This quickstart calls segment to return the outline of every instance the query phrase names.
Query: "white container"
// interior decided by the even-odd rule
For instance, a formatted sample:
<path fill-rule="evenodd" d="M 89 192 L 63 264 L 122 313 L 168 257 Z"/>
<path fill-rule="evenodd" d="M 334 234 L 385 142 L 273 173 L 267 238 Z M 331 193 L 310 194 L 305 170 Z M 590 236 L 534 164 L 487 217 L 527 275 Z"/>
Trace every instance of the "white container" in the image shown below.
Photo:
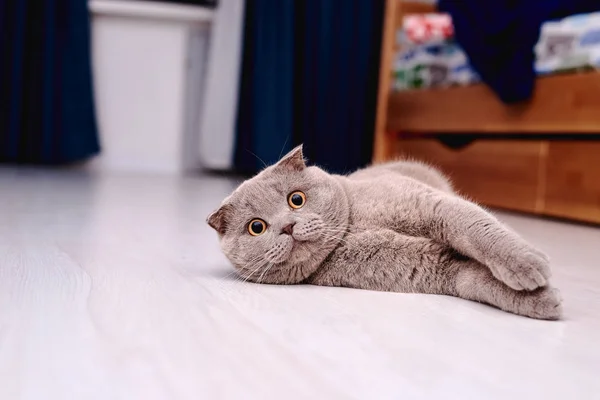
<path fill-rule="evenodd" d="M 92 52 L 95 98 L 102 153 L 91 164 L 94 169 L 120 171 L 136 171 L 170 173 L 179 173 L 197 167 L 199 162 L 200 120 L 202 95 L 210 34 L 214 11 L 208 8 L 139 1 L 109 0 L 91 0 L 89 4 L 92 18 Z"/>

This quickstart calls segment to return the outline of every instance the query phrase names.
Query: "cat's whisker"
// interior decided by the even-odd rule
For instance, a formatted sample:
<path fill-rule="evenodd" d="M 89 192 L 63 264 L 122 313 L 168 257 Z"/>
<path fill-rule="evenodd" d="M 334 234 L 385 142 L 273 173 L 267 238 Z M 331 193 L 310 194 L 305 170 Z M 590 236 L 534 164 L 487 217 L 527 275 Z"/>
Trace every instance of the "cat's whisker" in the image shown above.
<path fill-rule="evenodd" d="M 332 241 L 338 241 L 346 244 L 349 242 L 345 239 L 334 235 L 336 234 L 330 234 L 326 232 L 321 231 L 320 233 L 319 231 L 320 236 L 324 237 L 331 240 Z"/>
<path fill-rule="evenodd" d="M 344 232 L 333 230 L 329 230 L 323 229 L 318 231 L 320 232 L 318 233 L 326 233 L 336 235 L 340 238 L 343 239 L 344 237 L 345 236 L 341 234 Z"/>
<path fill-rule="evenodd" d="M 345 233 L 348 232 L 347 228 L 343 227 L 340 227 L 332 225 L 325 225 L 321 228 L 323 229 L 330 230 L 334 230 L 336 231 Z"/>
<path fill-rule="evenodd" d="M 333 236 L 329 236 L 323 235 L 322 236 L 325 240 L 324 239 L 324 244 L 334 243 L 337 244 L 342 243 L 346 246 L 350 245 L 344 240 L 340 240 L 339 238 Z"/>
<path fill-rule="evenodd" d="M 238 278 L 240 274 L 240 271 L 236 268 L 234 268 L 234 270 L 230 272 L 222 278 L 225 279 L 232 277 L 237 278 Z M 242 270 L 247 270 L 247 268 L 241 267 L 239 268 Z"/>
<path fill-rule="evenodd" d="M 271 264 L 266 268 L 264 269 L 262 273 L 257 282 L 260 283 L 261 283 L 264 276 L 275 264 Z"/>
<path fill-rule="evenodd" d="M 222 278 L 221 289 L 226 291 L 226 294 L 230 294 L 235 284 L 242 281 L 242 279 L 240 275 L 240 271 L 236 269 L 234 269 L 234 270 Z M 229 281 L 228 278 L 233 278 L 232 281 Z M 231 284 L 226 284 L 226 282 L 230 283 Z"/>
<path fill-rule="evenodd" d="M 238 271 L 234 269 L 234 270 L 223 277 L 223 280 L 233 277 L 236 278 L 234 277 L 238 276 Z"/>
<path fill-rule="evenodd" d="M 251 151 L 247 149 L 245 149 L 247 152 L 251 154 L 255 157 L 263 164 L 264 168 L 267 168 L 268 166 L 264 160 L 262 159 L 257 155 Z"/>
<path fill-rule="evenodd" d="M 250 259 L 247 259 L 243 261 L 244 265 L 254 265 L 259 262 L 263 263 L 262 262 L 266 261 L 264 255 L 260 255 Z M 251 270 L 251 267 L 242 267 L 242 268 L 247 270 Z"/>
<path fill-rule="evenodd" d="M 262 268 L 264 268 L 267 264 L 268 266 L 268 262 L 266 263 L 264 263 L 258 266 L 252 273 L 245 277 L 245 278 L 243 281 L 243 283 L 245 283 L 257 272 Z"/>
<path fill-rule="evenodd" d="M 334 231 L 341 233 L 346 233 L 347 231 L 346 229 L 340 228 L 339 228 L 332 226 L 330 227 L 326 226 L 320 229 Z"/>
<path fill-rule="evenodd" d="M 280 159 L 286 146 L 288 141 L 290 137 L 289 133 L 286 137 L 286 139 L 280 151 L 280 153 L 278 157 L 278 159 Z"/>
<path fill-rule="evenodd" d="M 225 292 L 226 295 L 229 295 L 233 289 L 236 283 L 240 281 L 239 271 L 235 268 L 234 270 L 226 275 L 221 279 L 220 288 L 221 290 Z M 229 278 L 234 278 L 230 281 Z"/>
<path fill-rule="evenodd" d="M 254 270 L 243 266 L 238 263 L 239 267 L 235 269 L 224 277 L 224 280 L 229 277 L 233 276 L 235 283 L 243 283 L 245 282 L 264 265 L 264 255 L 259 255 L 250 260 L 244 262 L 250 264 L 254 264 L 259 261 L 262 263 Z M 235 286 L 229 286 L 227 289 L 222 283 L 221 288 L 225 290 L 226 294 L 230 294 L 234 287 Z"/>
<path fill-rule="evenodd" d="M 263 258 L 265 257 L 259 257 L 254 259 L 246 261 L 246 265 L 248 265 L 248 267 L 242 267 L 242 271 L 247 273 L 249 272 L 253 272 L 256 265 L 260 266 L 263 265 L 268 261 Z"/>
<path fill-rule="evenodd" d="M 341 238 L 352 236 L 346 232 L 341 230 L 327 229 L 323 229 L 319 231 L 333 234 L 339 234 Z"/>
<path fill-rule="evenodd" d="M 337 237 L 337 236 L 324 233 L 322 233 L 319 235 L 327 239 L 330 239 L 330 241 L 336 241 L 341 242 L 345 244 L 347 244 L 347 240 Z"/>
<path fill-rule="evenodd" d="M 335 225 L 327 224 L 323 226 L 325 227 L 323 228 L 339 230 L 345 232 L 349 232 L 349 231 L 348 227 L 344 226 Z"/>
<path fill-rule="evenodd" d="M 235 277 L 235 283 L 228 286 L 224 285 L 220 285 L 225 298 L 226 298 L 235 303 L 235 301 L 231 295 L 235 292 L 237 292 L 236 287 L 237 287 L 237 283 L 244 282 L 243 278 L 238 273 Z M 253 290 L 254 294 L 265 299 L 267 299 L 258 288 L 251 286 L 253 285 L 248 285 L 244 290 Z"/>
<path fill-rule="evenodd" d="M 338 233 L 343 233 L 344 235 L 349 237 L 353 235 L 353 233 L 349 232 L 347 229 L 333 226 L 325 226 L 322 230 L 329 232 Z"/>
<path fill-rule="evenodd" d="M 247 271 L 252 271 L 252 267 L 245 267 L 245 265 L 251 266 L 256 264 L 257 263 L 263 263 L 267 260 L 265 260 L 265 256 L 262 254 L 260 254 L 256 256 L 249 259 L 243 259 L 239 261 L 235 262 L 239 269 Z"/>

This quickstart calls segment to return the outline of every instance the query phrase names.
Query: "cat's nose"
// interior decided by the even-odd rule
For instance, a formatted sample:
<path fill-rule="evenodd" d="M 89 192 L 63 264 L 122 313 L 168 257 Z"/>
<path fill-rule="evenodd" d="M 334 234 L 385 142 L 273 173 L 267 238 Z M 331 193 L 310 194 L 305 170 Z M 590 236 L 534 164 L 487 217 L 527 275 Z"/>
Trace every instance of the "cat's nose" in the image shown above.
<path fill-rule="evenodd" d="M 294 222 L 283 227 L 281 231 L 281 235 L 282 234 L 286 233 L 284 234 L 292 235 L 293 233 L 293 228 L 295 224 Z"/>

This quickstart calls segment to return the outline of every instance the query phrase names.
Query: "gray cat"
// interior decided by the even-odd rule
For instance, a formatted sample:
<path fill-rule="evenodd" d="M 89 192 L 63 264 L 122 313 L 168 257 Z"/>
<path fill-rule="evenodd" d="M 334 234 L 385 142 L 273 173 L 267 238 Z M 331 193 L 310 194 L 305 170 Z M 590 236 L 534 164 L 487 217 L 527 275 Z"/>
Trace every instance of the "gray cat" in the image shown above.
<path fill-rule="evenodd" d="M 423 164 L 399 161 L 370 167 L 346 176 L 332 175 L 315 166 L 306 167 L 300 145 L 277 163 L 240 185 L 206 221 L 218 232 L 222 249 L 242 278 L 260 283 L 283 284 L 311 283 L 316 285 L 339 286 L 384 291 L 451 295 L 488 304 L 513 313 L 539 319 L 560 319 L 562 311 L 559 291 L 549 286 L 550 271 L 548 258 L 481 208 L 454 193 L 448 180 L 437 171 Z"/>

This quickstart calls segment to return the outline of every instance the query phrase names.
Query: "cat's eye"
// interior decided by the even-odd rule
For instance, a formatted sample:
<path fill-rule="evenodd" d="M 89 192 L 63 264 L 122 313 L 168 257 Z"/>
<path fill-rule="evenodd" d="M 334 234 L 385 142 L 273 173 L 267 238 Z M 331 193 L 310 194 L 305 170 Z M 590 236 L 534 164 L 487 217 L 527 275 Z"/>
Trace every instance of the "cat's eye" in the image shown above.
<path fill-rule="evenodd" d="M 306 197 L 304 193 L 300 191 L 296 191 L 291 193 L 288 197 L 288 203 L 291 208 L 296 209 L 303 207 L 306 201 Z"/>
<path fill-rule="evenodd" d="M 266 231 L 267 226 L 266 224 L 263 220 L 256 218 L 258 219 L 253 219 L 248 225 L 248 232 L 253 236 L 258 236 L 262 234 Z"/>

